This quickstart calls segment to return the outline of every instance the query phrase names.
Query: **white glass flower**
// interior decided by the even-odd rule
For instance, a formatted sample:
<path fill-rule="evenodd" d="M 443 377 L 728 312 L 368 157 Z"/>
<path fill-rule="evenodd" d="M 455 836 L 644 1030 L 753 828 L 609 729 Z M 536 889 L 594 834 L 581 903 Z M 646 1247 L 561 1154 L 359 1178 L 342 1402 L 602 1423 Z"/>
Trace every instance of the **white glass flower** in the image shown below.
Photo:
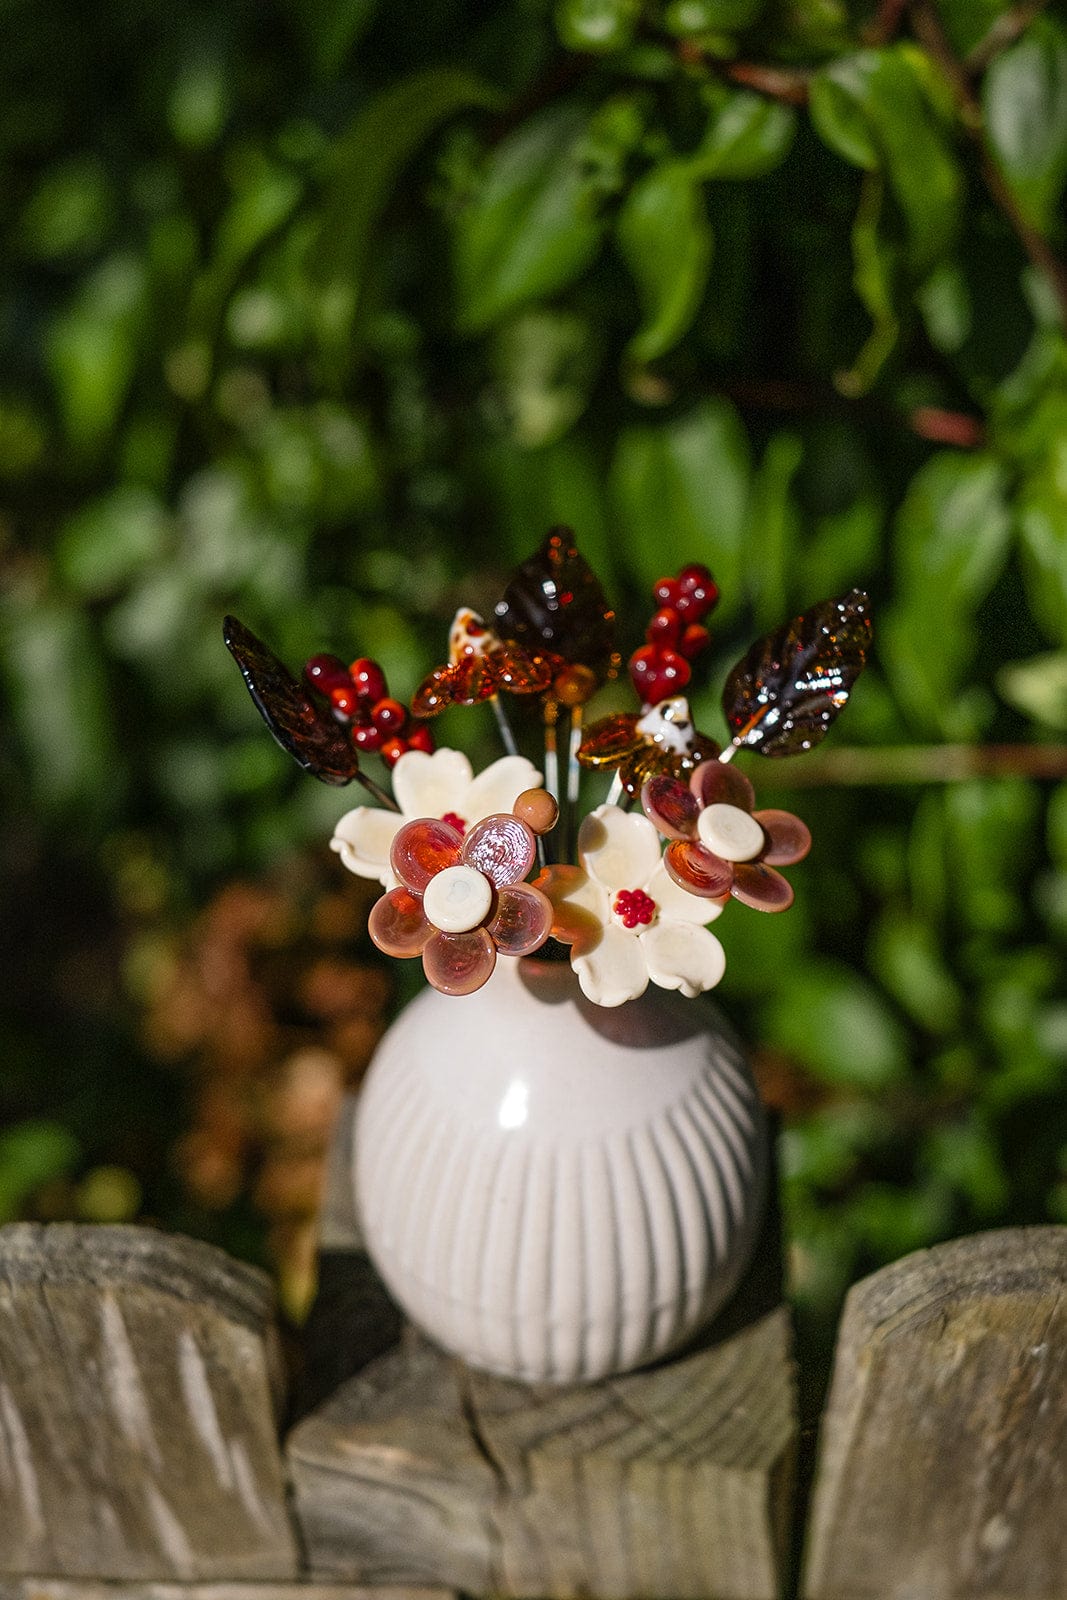
<path fill-rule="evenodd" d="M 584 819 L 578 835 L 579 865 L 547 868 L 536 883 L 551 899 L 554 909 L 553 935 L 571 945 L 571 963 L 585 996 L 599 1006 L 615 1006 L 642 995 L 649 981 L 692 997 L 717 985 L 726 967 L 723 946 L 705 925 L 722 913 L 722 904 L 687 893 L 669 877 L 662 863 L 657 831 L 645 816 L 602 804 Z"/>
<path fill-rule="evenodd" d="M 493 813 L 510 812 L 522 791 L 541 786 L 541 775 L 529 760 L 520 756 L 503 756 L 476 776 L 465 753 L 441 747 L 432 753 L 412 750 L 400 757 L 392 771 L 393 795 L 401 810 L 397 813 L 374 807 L 358 807 L 345 814 L 338 822 L 330 845 L 353 874 L 379 881 L 388 890 L 399 883 L 390 866 L 390 850 L 396 834 L 405 823 L 422 818 L 443 819 L 463 831 Z"/>

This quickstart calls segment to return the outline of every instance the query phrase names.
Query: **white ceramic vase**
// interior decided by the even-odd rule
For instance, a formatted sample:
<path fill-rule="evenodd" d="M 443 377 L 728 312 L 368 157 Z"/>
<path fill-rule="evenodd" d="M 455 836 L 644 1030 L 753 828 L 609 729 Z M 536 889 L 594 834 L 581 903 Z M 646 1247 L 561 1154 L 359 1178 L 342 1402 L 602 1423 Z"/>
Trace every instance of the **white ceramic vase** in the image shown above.
<path fill-rule="evenodd" d="M 739 1047 L 710 1003 L 654 988 L 615 1010 L 596 1008 L 582 997 L 567 964 L 501 958 L 488 985 L 470 997 L 448 998 L 429 988 L 407 1007 L 381 1042 L 360 1095 L 353 1146 L 356 1202 L 369 1253 L 398 1304 L 433 1340 L 477 1367 L 529 1382 L 586 1381 L 642 1366 L 691 1341 L 728 1299 L 748 1262 L 761 1218 L 767 1170 L 767 1135 L 757 1092 Z"/>

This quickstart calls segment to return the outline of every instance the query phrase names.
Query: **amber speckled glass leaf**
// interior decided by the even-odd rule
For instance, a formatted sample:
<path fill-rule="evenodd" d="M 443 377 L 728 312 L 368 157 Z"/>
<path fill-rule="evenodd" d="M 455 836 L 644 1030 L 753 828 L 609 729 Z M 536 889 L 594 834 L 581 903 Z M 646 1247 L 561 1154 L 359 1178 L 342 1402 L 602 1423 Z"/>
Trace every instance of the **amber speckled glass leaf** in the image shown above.
<path fill-rule="evenodd" d="M 593 769 L 616 767 L 626 758 L 640 749 L 647 741 L 637 726 L 640 717 L 635 713 L 617 712 L 599 719 L 588 728 L 576 755 L 581 766 Z"/>
<path fill-rule="evenodd" d="M 853 684 L 864 666 L 871 642 L 870 601 L 865 591 L 854 589 L 844 596 L 823 602 L 756 642 L 728 676 L 723 694 L 723 708 L 737 744 L 773 758 L 801 754 L 820 742 L 848 700 Z"/>
<path fill-rule="evenodd" d="M 545 652 L 561 657 L 565 662 L 587 666 L 601 683 L 617 666 L 615 647 L 615 617 L 598 578 L 578 551 L 571 529 L 559 527 L 552 529 L 538 551 L 515 569 L 495 610 L 495 626 L 502 637 L 519 642 L 532 652 Z"/>
<path fill-rule="evenodd" d="M 256 706 L 277 742 L 308 772 L 328 784 L 340 787 L 352 781 L 359 772 L 358 756 L 346 728 L 337 722 L 326 706 L 316 703 L 270 648 L 232 615 L 224 620 L 224 642 L 237 663 Z"/>

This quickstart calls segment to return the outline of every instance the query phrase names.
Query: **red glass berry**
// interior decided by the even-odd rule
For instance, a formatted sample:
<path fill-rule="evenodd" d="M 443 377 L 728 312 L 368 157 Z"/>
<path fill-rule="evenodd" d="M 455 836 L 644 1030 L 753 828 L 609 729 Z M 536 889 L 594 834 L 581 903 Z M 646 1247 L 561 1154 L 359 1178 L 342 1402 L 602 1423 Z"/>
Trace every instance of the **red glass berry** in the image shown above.
<path fill-rule="evenodd" d="M 710 571 L 707 566 L 703 564 L 694 563 L 686 566 L 678 573 L 677 580 L 683 592 L 690 593 L 698 587 L 715 589 L 717 594 L 717 589 Z"/>
<path fill-rule="evenodd" d="M 373 706 L 371 714 L 374 725 L 384 734 L 399 734 L 407 721 L 407 709 L 397 700 L 389 698 L 382 698 Z"/>
<path fill-rule="evenodd" d="M 371 721 L 354 725 L 351 735 L 353 742 L 359 750 L 369 753 L 374 753 L 380 749 L 382 742 L 382 733 Z"/>
<path fill-rule="evenodd" d="M 350 718 L 357 712 L 359 704 L 354 687 L 347 679 L 344 684 L 330 687 L 328 691 L 331 706 L 335 713 L 346 718 Z"/>
<path fill-rule="evenodd" d="M 699 622 L 718 602 L 719 590 L 707 568 L 700 566 L 692 566 L 684 569 L 679 578 L 682 590 L 676 605 L 679 615 L 688 622 Z"/>
<path fill-rule="evenodd" d="M 348 669 L 360 699 L 378 702 L 386 696 L 387 688 L 384 672 L 376 662 L 369 658 L 360 657 L 353 661 Z"/>
<path fill-rule="evenodd" d="M 710 642 L 710 634 L 706 628 L 698 624 L 690 624 L 685 630 L 677 646 L 679 651 L 687 660 L 691 661 L 706 648 Z"/>
<path fill-rule="evenodd" d="M 681 585 L 677 579 L 669 577 L 663 577 L 656 582 L 653 588 L 653 596 L 660 607 L 674 607 L 682 593 Z"/>
<path fill-rule="evenodd" d="M 652 705 L 669 696 L 681 692 L 690 680 L 691 669 L 687 661 L 676 651 L 668 647 L 657 645 L 647 645 L 634 652 L 630 659 L 629 668 L 632 683 L 643 704 Z"/>
<path fill-rule="evenodd" d="M 672 607 L 665 607 L 654 613 L 646 630 L 646 638 L 649 643 L 665 645 L 673 647 L 677 646 L 682 624 L 677 611 Z"/>
<path fill-rule="evenodd" d="M 320 691 L 327 694 L 336 687 L 351 686 L 348 670 L 338 657 L 328 654 L 318 654 L 309 659 L 306 663 L 303 670 L 306 681 Z"/>
<path fill-rule="evenodd" d="M 426 723 L 418 723 L 412 727 L 406 737 L 409 748 L 422 751 L 428 754 L 434 752 L 435 746 L 432 731 Z"/>
<path fill-rule="evenodd" d="M 398 737 L 393 737 L 383 743 L 380 750 L 380 754 L 387 767 L 392 768 L 400 758 L 408 749 L 408 744 L 406 740 Z"/>

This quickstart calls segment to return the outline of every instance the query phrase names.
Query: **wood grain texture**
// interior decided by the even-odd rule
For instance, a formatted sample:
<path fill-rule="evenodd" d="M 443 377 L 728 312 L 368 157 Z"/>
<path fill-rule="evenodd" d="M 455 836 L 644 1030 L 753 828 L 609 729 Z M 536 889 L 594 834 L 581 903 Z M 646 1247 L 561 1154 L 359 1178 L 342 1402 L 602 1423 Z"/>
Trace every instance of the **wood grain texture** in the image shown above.
<path fill-rule="evenodd" d="M 277 1366 L 270 1284 L 264 1275 L 203 1244 L 139 1228 L 20 1225 L 0 1229 L 0 1574 L 131 1580 L 272 1579 L 297 1575 L 297 1551 L 286 1507 L 275 1417 Z"/>
<path fill-rule="evenodd" d="M 29 1578 L 7 1582 L 0 1576 L 0 1600 L 455 1600 L 454 1596 L 442 1589 L 378 1589 L 348 1584 L 225 1582 L 202 1584 L 148 1583 L 121 1583 L 59 1580 L 50 1578 Z"/>
<path fill-rule="evenodd" d="M 722 1336 L 718 1342 L 657 1368 L 592 1385 L 529 1387 L 474 1372 L 410 1334 L 291 1433 L 287 1453 L 312 1575 L 383 1584 L 441 1584 L 476 1594 L 658 1600 L 771 1600 L 782 1591 L 795 1427 L 788 1315 L 781 1306 Z"/>
<path fill-rule="evenodd" d="M 862 1281 L 849 1294 L 838 1340 L 831 1392 L 822 1427 L 803 1588 L 805 1600 L 1061 1600 L 1067 1587 L 1067 1228 L 1043 1227 L 985 1233 L 916 1253 Z"/>

